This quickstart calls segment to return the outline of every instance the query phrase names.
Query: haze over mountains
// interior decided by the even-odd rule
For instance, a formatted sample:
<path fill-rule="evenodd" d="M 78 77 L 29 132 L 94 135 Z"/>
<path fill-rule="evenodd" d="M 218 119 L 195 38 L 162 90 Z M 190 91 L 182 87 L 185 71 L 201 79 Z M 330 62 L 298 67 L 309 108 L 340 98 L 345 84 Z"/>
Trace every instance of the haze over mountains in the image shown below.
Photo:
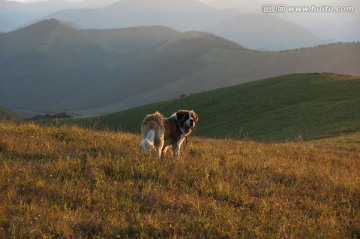
<path fill-rule="evenodd" d="M 122 0 L 104 8 L 98 9 L 90 9 L 68 10 L 61 11 L 51 15 L 48 17 L 68 21 L 72 21 L 84 28 L 112 28 L 127 27 L 145 25 L 163 25 L 174 28 L 178 30 L 198 30 L 206 26 L 212 25 L 220 20 L 228 18 L 222 12 L 212 8 L 198 1 L 192 0 Z"/>
<path fill-rule="evenodd" d="M 242 1 L 238 3 L 226 1 L 220 5 L 231 7 L 231 9 L 218 9 L 211 6 L 220 6 L 216 1 L 210 1 L 206 4 L 196 0 L 123 0 L 115 2 L 117 0 L 98 1 L 87 0 L 80 2 L 54 1 L 30 3 L 25 4 L 0 0 L 0 32 L 6 32 L 43 19 L 49 19 L 53 18 L 72 23 L 83 28 L 103 29 L 142 26 L 163 25 L 179 31 L 185 31 L 194 30 L 211 32 L 238 43 L 249 49 L 262 50 L 282 50 L 313 46 L 330 42 L 347 41 L 360 41 L 360 35 L 356 29 L 360 28 L 360 14 L 352 14 L 348 22 L 341 18 L 344 14 L 334 15 L 335 23 L 326 18 L 309 17 L 303 14 L 261 14 L 263 1 L 251 3 Z M 298 19 L 299 15 L 306 19 L 310 19 L 310 23 Z M 322 13 L 316 16 L 324 16 Z"/>
<path fill-rule="evenodd" d="M 313 6 L 318 7 L 319 11 L 302 11 L 292 12 L 287 9 L 283 12 L 266 13 L 265 15 L 273 15 L 295 23 L 311 31 L 319 37 L 319 38 L 327 40 L 329 42 L 338 42 L 343 41 L 347 42 L 352 41 L 359 41 L 360 37 L 360 1 L 356 0 L 333 0 L 329 1 L 321 0 L 297 0 L 293 1 L 273 0 L 271 2 L 263 0 L 254 1 L 238 0 L 206 0 L 207 4 L 218 9 L 238 9 L 245 13 L 249 12 L 254 13 L 259 13 L 263 11 L 263 5 L 282 5 L 287 8 L 292 6 L 309 7 Z M 354 11 L 341 12 L 321 10 L 322 6 L 330 8 L 335 7 L 354 7 Z"/>
<path fill-rule="evenodd" d="M 78 30 L 66 23 L 53 19 L 43 21 L 10 33 L 0 34 L 0 98 L 1 106 L 14 110 L 25 110 L 54 113 L 62 111 L 72 111 L 88 115 L 112 112 L 156 101 L 176 98 L 183 94 L 188 94 L 251 81 L 267 77 L 291 73 L 306 72 L 334 72 L 344 74 L 360 75 L 359 60 L 360 43 L 336 44 L 307 49 L 278 52 L 260 52 L 247 49 L 235 43 L 209 33 L 201 32 L 179 32 L 163 26 L 140 27 L 108 30 Z"/>
<path fill-rule="evenodd" d="M 325 41 L 319 38 L 312 32 L 303 28 L 296 24 L 273 15 L 264 15 L 252 13 L 245 14 L 242 14 L 236 17 L 219 23 L 207 29 L 206 30 L 220 36 L 222 36 L 245 46 L 251 49 L 270 50 L 277 50 L 292 49 L 300 47 L 319 45 L 325 42 Z"/>

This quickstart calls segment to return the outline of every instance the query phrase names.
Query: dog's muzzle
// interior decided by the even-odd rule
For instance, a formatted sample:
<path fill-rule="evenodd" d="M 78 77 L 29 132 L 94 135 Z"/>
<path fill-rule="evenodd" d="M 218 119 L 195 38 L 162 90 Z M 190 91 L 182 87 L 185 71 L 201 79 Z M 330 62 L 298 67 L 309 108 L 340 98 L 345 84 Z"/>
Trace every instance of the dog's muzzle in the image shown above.
<path fill-rule="evenodd" d="M 187 133 L 194 129 L 195 125 L 194 122 L 190 122 L 190 125 L 186 124 L 185 123 L 185 128 L 184 126 L 186 133 Z"/>

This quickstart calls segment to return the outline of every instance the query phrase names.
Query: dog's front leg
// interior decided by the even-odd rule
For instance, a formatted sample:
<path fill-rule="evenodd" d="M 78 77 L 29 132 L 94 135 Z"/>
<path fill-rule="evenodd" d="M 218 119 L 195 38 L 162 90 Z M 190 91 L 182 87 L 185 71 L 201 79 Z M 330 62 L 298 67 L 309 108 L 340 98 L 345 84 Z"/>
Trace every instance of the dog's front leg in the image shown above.
<path fill-rule="evenodd" d="M 175 159 L 179 159 L 178 158 L 180 154 L 180 152 L 181 146 L 184 140 L 184 137 L 182 137 L 179 141 L 172 146 L 173 154 Z"/>
<path fill-rule="evenodd" d="M 176 145 L 175 143 L 172 147 L 174 159 L 178 159 L 180 152 L 180 145 L 178 142 Z"/>

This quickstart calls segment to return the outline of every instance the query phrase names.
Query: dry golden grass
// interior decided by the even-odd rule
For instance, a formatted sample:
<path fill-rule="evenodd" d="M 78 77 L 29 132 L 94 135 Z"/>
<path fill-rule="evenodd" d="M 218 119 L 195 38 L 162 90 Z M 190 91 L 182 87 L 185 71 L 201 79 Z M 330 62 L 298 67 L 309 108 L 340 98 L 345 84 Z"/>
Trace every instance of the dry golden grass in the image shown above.
<path fill-rule="evenodd" d="M 99 132 L 67 126 L 58 127 L 41 127 L 34 124 L 22 124 L 0 123 L 0 238 L 360 238 L 360 134 L 352 135 L 349 149 L 340 145 L 349 145 L 343 140 L 332 140 L 278 144 L 262 144 L 250 141 L 214 140 L 199 138 L 189 138 L 189 144 L 178 162 L 169 158 L 162 160 L 152 157 L 146 157 L 138 148 L 140 140 L 138 135 L 109 132 Z"/>

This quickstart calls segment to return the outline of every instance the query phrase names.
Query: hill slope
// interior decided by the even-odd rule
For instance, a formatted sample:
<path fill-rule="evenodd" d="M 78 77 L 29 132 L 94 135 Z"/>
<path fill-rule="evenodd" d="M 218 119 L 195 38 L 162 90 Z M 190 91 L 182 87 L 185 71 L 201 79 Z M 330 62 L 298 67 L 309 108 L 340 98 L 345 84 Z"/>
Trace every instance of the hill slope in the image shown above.
<path fill-rule="evenodd" d="M 117 69 L 117 61 L 122 59 L 121 53 L 109 49 L 96 43 L 69 25 L 57 20 L 52 19 L 35 24 L 29 27 L 5 34 L 0 36 L 0 69 L 1 75 L 0 86 L 0 101 L 3 102 L 5 107 L 12 109 L 24 109 L 38 111 L 45 111 L 55 107 L 57 110 L 66 109 L 71 105 L 86 99 L 89 93 L 112 81 L 115 76 L 111 74 Z"/>
<path fill-rule="evenodd" d="M 139 151 L 140 136 L 110 132 L 99 132 L 71 127 L 42 127 L 32 124 L 0 124 L 0 192 L 1 238 L 91 238 L 95 236 L 101 238 L 297 238 L 338 238 L 351 239 L 360 237 L 360 225 L 360 155 L 359 134 L 353 136 L 353 149 L 345 152 L 334 149 L 331 145 L 316 143 L 261 144 L 248 141 L 226 140 L 212 140 L 192 137 L 186 150 L 182 152 L 181 159 L 176 161 L 169 158 L 162 160 L 146 156 Z"/>
<path fill-rule="evenodd" d="M 242 137 L 246 136 L 252 139 L 271 141 L 293 140 L 299 136 L 308 139 L 351 132 L 360 131 L 360 77 L 356 77 L 322 73 L 324 74 L 302 74 L 290 75 L 262 80 L 237 86 L 196 94 L 180 99 L 148 105 L 102 117 L 79 120 L 78 122 L 86 124 L 96 124 L 114 129 L 119 129 L 134 132 L 139 132 L 140 124 L 146 114 L 159 111 L 168 116 L 173 112 L 183 108 L 196 110 L 200 117 L 200 121 L 196 130 L 197 135 L 209 137 Z"/>
<path fill-rule="evenodd" d="M 168 100 L 183 94 L 195 93 L 247 82 L 273 76 L 294 73 L 319 72 L 334 72 L 343 74 L 360 75 L 360 57 L 359 59 L 360 43 L 336 44 L 306 49 L 278 52 L 261 52 L 249 50 L 235 43 L 209 33 L 195 31 L 180 33 L 168 28 L 158 26 L 108 30 L 77 30 L 68 24 L 53 19 L 40 22 L 13 32 L 0 35 L 0 101 L 4 107 L 14 110 L 25 110 L 52 114 L 64 111 L 72 111 L 77 114 L 96 115 L 113 112 L 161 100 Z"/>
<path fill-rule="evenodd" d="M 115 31 L 81 31 L 75 29 L 70 25 L 54 19 L 50 19 L 13 32 L 0 35 L 0 71 L 2 76 L 0 80 L 0 99 L 6 107 L 17 110 L 21 109 L 42 112 L 56 112 L 74 109 L 93 107 L 103 102 L 88 97 L 102 98 L 107 92 L 99 96 L 101 90 L 123 79 L 122 75 L 131 56 L 124 49 L 131 49 L 131 54 L 135 54 L 139 51 L 156 46 L 173 35 L 176 31 L 159 27 L 149 27 L 143 30 L 138 28 Z M 109 39 L 123 43 L 122 48 L 117 48 Z M 150 42 L 148 38 L 158 32 Z M 99 35 L 104 36 L 99 39 Z"/>
<path fill-rule="evenodd" d="M 125 53 L 127 52 L 131 53 L 138 52 L 142 50 L 146 50 L 159 45 L 166 40 L 176 36 L 181 33 L 172 29 L 161 26 L 153 26 L 151 27 L 134 27 L 118 29 L 96 29 L 84 30 L 80 31 L 99 44 L 119 50 Z"/>
<path fill-rule="evenodd" d="M 264 15 L 252 13 L 250 14 L 243 14 L 231 19 L 217 24 L 207 29 L 206 30 L 220 36 L 222 36 L 228 39 L 243 45 L 251 49 L 283 50 L 304 47 L 308 47 L 322 44 L 324 41 L 319 38 L 312 32 L 296 24 L 273 15 Z"/>
<path fill-rule="evenodd" d="M 16 114 L 4 108 L 0 107 L 0 121 L 12 120 L 16 119 L 20 119 L 19 115 Z"/>

